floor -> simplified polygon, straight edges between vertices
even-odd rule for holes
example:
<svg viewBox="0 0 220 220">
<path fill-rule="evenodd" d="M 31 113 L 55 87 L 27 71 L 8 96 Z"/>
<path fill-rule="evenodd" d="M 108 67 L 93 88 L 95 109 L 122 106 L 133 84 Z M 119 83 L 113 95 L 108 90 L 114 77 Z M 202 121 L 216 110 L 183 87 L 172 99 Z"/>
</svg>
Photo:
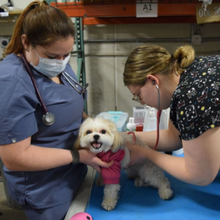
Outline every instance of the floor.
<svg viewBox="0 0 220 220">
<path fill-rule="evenodd" d="M 84 212 L 86 208 L 90 195 L 93 182 L 95 175 L 95 171 L 91 168 L 89 166 L 87 175 L 78 193 L 72 203 L 67 213 L 65 220 L 69 220 L 74 214 L 80 212 Z M 23 211 L 18 209 L 11 208 L 8 206 L 6 197 L 4 189 L 3 182 L 0 182 L 0 220 L 27 220 L 27 219 Z"/>
<path fill-rule="evenodd" d="M 7 203 L 7 201 L 4 189 L 3 182 L 0 182 L 0 219 L 3 220 L 27 220 L 27 219 L 23 211 L 22 210 L 10 208 Z"/>
</svg>

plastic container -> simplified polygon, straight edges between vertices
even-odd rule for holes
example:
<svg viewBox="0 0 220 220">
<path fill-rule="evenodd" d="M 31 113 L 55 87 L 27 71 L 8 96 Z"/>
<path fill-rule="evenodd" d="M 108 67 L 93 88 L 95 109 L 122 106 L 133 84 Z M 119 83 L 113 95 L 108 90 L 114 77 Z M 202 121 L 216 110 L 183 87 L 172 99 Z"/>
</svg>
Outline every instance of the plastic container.
<svg viewBox="0 0 220 220">
<path fill-rule="evenodd" d="M 144 123 L 143 131 L 149 131 L 156 130 L 157 128 L 157 109 L 156 109 L 152 107 L 147 107 L 146 110 L 145 118 Z M 166 129 L 168 128 L 169 116 L 170 110 L 169 108 L 165 110 L 162 110 L 161 114 L 160 119 L 159 129 Z"/>
<path fill-rule="evenodd" d="M 126 130 L 126 126 L 128 119 L 128 113 L 119 111 L 110 111 L 108 112 L 103 112 L 98 115 L 99 116 L 104 117 L 102 118 L 108 119 L 112 121 L 116 124 L 117 130 L 120 132 L 122 132 Z"/>
<path fill-rule="evenodd" d="M 136 131 L 143 131 L 143 128 L 144 124 L 143 123 L 139 123 L 137 124 L 136 125 Z"/>
<path fill-rule="evenodd" d="M 145 115 L 146 111 L 146 108 L 143 106 L 135 106 L 137 107 L 133 107 L 133 113 L 134 123 L 139 124 L 144 124 Z"/>
<path fill-rule="evenodd" d="M 133 117 L 129 117 L 129 121 L 126 126 L 126 131 L 136 131 L 136 124 L 134 122 L 134 118 Z"/>
</svg>

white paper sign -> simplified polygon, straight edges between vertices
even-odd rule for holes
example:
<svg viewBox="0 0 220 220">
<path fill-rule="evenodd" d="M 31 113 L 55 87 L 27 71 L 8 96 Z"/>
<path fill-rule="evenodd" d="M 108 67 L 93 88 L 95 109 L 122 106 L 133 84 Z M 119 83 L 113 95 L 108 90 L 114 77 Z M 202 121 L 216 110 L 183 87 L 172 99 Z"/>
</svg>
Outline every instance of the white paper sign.
<svg viewBox="0 0 220 220">
<path fill-rule="evenodd" d="M 9 16 L 9 12 L 0 12 L 0 17 L 8 17 Z"/>
<path fill-rule="evenodd" d="M 136 17 L 158 17 L 158 7 L 157 0 L 147 0 L 149 1 L 145 0 L 147 1 L 137 1 L 136 4 Z"/>
</svg>

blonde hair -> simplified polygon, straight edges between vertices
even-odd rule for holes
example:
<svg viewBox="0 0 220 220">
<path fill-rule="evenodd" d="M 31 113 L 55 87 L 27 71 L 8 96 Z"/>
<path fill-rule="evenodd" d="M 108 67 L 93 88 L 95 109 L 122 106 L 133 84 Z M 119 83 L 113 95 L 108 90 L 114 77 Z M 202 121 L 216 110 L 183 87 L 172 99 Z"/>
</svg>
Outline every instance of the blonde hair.
<svg viewBox="0 0 220 220">
<path fill-rule="evenodd" d="M 195 53 L 193 48 L 188 45 L 177 48 L 173 56 L 164 48 L 159 46 L 153 45 L 145 45 L 135 48 L 128 57 L 126 61 L 123 76 L 124 83 L 127 87 L 127 85 L 144 85 L 146 81 L 146 76 L 150 74 L 154 75 L 155 74 L 161 74 L 167 76 L 174 73 L 179 75 L 183 72 L 186 67 L 192 63 L 195 57 Z"/>
<path fill-rule="evenodd" d="M 6 55 L 12 53 L 18 54 L 23 52 L 23 47 L 21 39 L 21 35 L 25 34 L 30 44 L 34 47 L 37 45 L 44 46 L 48 46 L 56 41 L 60 39 L 66 38 L 70 36 L 75 37 L 75 29 L 73 24 L 70 18 L 66 14 L 66 13 L 59 9 L 48 5 L 47 1 L 34 1 L 27 6 L 19 17 L 15 25 L 13 34 L 9 44 L 5 50 Z"/>
</svg>

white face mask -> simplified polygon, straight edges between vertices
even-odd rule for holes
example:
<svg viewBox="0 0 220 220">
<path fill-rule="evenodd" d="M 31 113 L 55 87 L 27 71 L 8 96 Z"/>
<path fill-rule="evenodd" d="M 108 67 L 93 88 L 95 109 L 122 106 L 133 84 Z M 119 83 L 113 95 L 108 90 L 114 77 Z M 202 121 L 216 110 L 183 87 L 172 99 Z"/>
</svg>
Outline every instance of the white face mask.
<svg viewBox="0 0 220 220">
<path fill-rule="evenodd" d="M 63 60 L 56 59 L 52 59 L 40 57 L 35 49 L 34 49 L 36 53 L 39 58 L 39 63 L 36 67 L 31 61 L 31 65 L 37 70 L 43 74 L 48 77 L 56 77 L 58 75 L 65 69 L 68 62 L 70 58 L 70 54 Z"/>
</svg>

